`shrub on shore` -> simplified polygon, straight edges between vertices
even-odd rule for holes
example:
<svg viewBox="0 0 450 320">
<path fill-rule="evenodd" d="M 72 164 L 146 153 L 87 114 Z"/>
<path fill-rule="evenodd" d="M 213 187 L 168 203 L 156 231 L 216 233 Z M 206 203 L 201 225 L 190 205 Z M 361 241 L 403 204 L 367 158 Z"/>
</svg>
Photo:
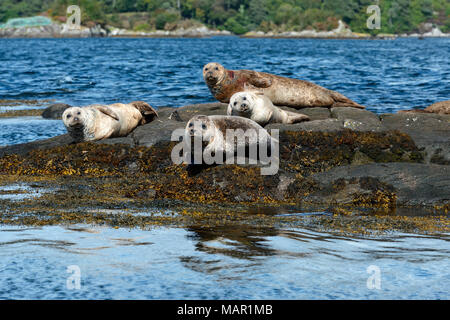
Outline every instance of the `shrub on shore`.
<svg viewBox="0 0 450 320">
<path fill-rule="evenodd" d="M 376 4 L 373 0 L 248 0 L 241 1 L 233 0 L 97 0 L 1 0 L 0 5 L 0 24 L 11 18 L 33 16 L 45 12 L 53 17 L 66 16 L 66 10 L 69 5 L 79 5 L 82 10 L 82 22 L 91 21 L 128 29 L 149 27 L 159 29 L 169 29 L 183 20 L 195 20 L 210 27 L 229 30 L 237 34 L 241 34 L 251 30 L 270 31 L 281 30 L 281 31 L 313 29 L 321 32 L 336 28 L 338 19 L 344 21 L 353 31 L 363 33 L 392 33 L 418 32 L 423 24 L 428 23 L 440 27 L 443 32 L 450 32 L 450 2 L 446 0 L 383 0 L 378 2 L 381 12 L 381 30 L 368 30 L 366 23 L 370 15 L 367 11 L 368 6 Z M 145 15 L 147 19 L 137 18 L 136 14 Z M 122 17 L 128 14 L 133 17 L 127 20 Z"/>
</svg>

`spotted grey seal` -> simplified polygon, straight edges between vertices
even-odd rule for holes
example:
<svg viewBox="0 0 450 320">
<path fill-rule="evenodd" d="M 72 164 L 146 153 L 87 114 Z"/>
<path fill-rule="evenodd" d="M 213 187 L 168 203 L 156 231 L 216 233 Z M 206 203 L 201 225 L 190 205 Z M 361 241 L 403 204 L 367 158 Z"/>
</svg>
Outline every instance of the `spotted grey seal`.
<svg viewBox="0 0 450 320">
<path fill-rule="evenodd" d="M 126 136 L 134 130 L 138 126 L 150 122 L 157 116 L 157 112 L 147 103 L 140 101 L 136 101 L 128 104 L 117 103 L 109 105 L 92 105 L 84 107 L 72 107 L 65 110 L 62 116 L 63 121 L 69 133 L 75 142 L 100 140 L 109 138 Z"/>
<path fill-rule="evenodd" d="M 303 114 L 286 111 L 274 106 L 270 99 L 260 92 L 243 91 L 234 94 L 231 98 L 227 110 L 227 114 L 230 115 L 240 116 L 248 118 L 258 123 L 259 125 L 264 126 L 270 123 L 278 123 L 291 124 L 309 120 L 308 116 Z"/>
<path fill-rule="evenodd" d="M 189 150 L 188 158 L 192 164 L 193 154 L 191 147 L 194 139 L 198 138 L 202 140 L 202 154 L 208 154 L 218 158 L 221 164 L 226 155 L 235 155 L 238 148 L 242 147 L 247 148 L 250 146 L 257 146 L 264 145 L 270 153 L 271 142 L 279 142 L 272 138 L 268 132 L 256 122 L 247 118 L 236 116 L 230 116 L 214 115 L 210 116 L 202 115 L 197 115 L 189 120 L 185 128 L 185 135 L 184 140 L 185 146 L 185 150 Z M 257 154 L 252 160 L 258 160 Z"/>
</svg>

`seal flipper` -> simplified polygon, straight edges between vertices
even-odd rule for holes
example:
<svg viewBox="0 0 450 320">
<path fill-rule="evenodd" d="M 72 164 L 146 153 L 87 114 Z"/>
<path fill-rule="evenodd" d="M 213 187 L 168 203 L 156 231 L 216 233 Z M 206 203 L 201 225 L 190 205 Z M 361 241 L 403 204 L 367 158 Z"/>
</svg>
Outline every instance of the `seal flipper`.
<svg viewBox="0 0 450 320">
<path fill-rule="evenodd" d="M 95 106 L 95 108 L 106 115 L 107 115 L 116 120 L 119 121 L 119 117 L 116 112 L 115 112 L 111 109 L 106 106 L 97 105 L 99 106 Z"/>
<path fill-rule="evenodd" d="M 130 105 L 134 106 L 135 108 L 139 110 L 143 117 L 140 123 L 141 125 L 152 122 L 158 115 L 157 111 L 147 103 L 143 101 L 135 101 L 130 103 Z"/>
<path fill-rule="evenodd" d="M 271 86 L 272 85 L 272 81 L 266 77 L 261 76 L 258 72 L 251 70 L 242 70 L 245 71 L 247 74 L 248 72 L 248 77 L 247 81 L 252 85 L 258 88 L 267 88 Z"/>
<path fill-rule="evenodd" d="M 331 107 L 333 108 L 336 107 L 352 107 L 361 109 L 365 109 L 365 107 L 353 101 L 341 94 L 337 92 L 331 90 L 327 90 L 330 92 L 330 95 L 335 102 L 334 103 Z"/>
<path fill-rule="evenodd" d="M 309 121 L 310 119 L 308 115 L 293 112 L 287 111 L 286 112 L 288 116 L 288 122 L 289 124 L 293 124 L 305 121 Z"/>
</svg>

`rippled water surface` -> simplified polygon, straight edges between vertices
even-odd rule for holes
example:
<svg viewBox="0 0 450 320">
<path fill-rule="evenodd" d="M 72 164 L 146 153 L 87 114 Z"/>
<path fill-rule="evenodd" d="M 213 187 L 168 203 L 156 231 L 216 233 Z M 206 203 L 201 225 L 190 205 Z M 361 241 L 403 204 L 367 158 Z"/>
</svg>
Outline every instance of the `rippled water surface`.
<svg viewBox="0 0 450 320">
<path fill-rule="evenodd" d="M 14 144 L 33 141 L 36 140 L 44 139 L 66 133 L 66 129 L 62 121 L 42 119 L 41 117 L 18 117 L 16 118 L 0 118 L 0 146 L 3 145 Z"/>
<path fill-rule="evenodd" d="M 307 80 L 337 91 L 377 112 L 388 112 L 399 109 L 425 105 L 450 98 L 450 39 L 400 39 L 393 41 L 349 40 L 250 39 L 239 39 L 232 37 L 220 37 L 208 39 L 0 39 L 0 99 L 53 99 L 75 105 L 134 100 L 144 100 L 156 106 L 179 106 L 191 103 L 214 101 L 202 79 L 202 65 L 215 60 L 230 69 L 247 68 Z"/>
<path fill-rule="evenodd" d="M 0 226 L 0 299 L 91 299 L 338 299 L 450 299 L 449 235 L 429 236 L 398 234 L 371 239 L 339 236 L 302 229 L 255 228 L 249 227 L 217 228 L 157 228 L 152 230 L 118 229 L 86 226 L 66 227 L 21 228 Z M 202 79 L 201 71 L 204 64 L 211 61 L 220 62 L 230 69 L 248 68 L 308 80 L 337 91 L 379 113 L 426 106 L 434 102 L 450 99 L 450 39 L 401 39 L 393 41 L 242 39 L 223 37 L 203 39 L 0 39 L 0 112 L 17 109 L 44 108 L 54 101 L 77 105 L 123 101 L 144 100 L 155 106 L 176 106 L 214 101 Z M 16 144 L 54 136 L 66 132 L 62 122 L 34 117 L 0 118 L 0 145 Z M 81 273 L 81 290 L 69 290 L 65 284 L 70 275 L 66 269 L 72 265 L 79 266 Z M 373 274 L 366 271 L 369 266 L 380 269 L 381 289 L 368 289 L 367 280 Z M 10 105 L 1 100 L 38 100 L 38 104 Z M 6 188 L 0 199 L 15 199 Z M 14 185 L 11 190 L 27 191 L 26 186 Z"/>
<path fill-rule="evenodd" d="M 63 299 L 97 298 L 102 299 L 366 299 L 449 299 L 450 277 L 449 266 L 449 236 L 434 237 L 399 234 L 389 238 L 363 239 L 342 237 L 300 229 L 205 228 L 195 227 L 184 229 L 160 228 L 148 231 L 81 226 L 68 228 L 60 227 L 28 228 L 0 227 L 0 298 Z M 74 273 L 67 273 L 67 267 L 76 265 L 81 273 L 81 288 L 72 290 L 67 288 L 67 279 Z M 368 278 L 374 274 L 370 267 L 380 270 L 380 289 L 368 289 Z"/>
<path fill-rule="evenodd" d="M 229 69 L 252 69 L 307 80 L 340 92 L 378 113 L 393 112 L 397 110 L 424 107 L 432 103 L 450 98 L 450 39 L 400 39 L 393 41 L 347 40 L 253 39 L 240 39 L 233 37 L 218 37 L 206 39 L 0 39 L 0 99 L 31 99 L 42 100 L 49 99 L 74 105 L 86 105 L 94 103 L 108 103 L 144 100 L 155 106 L 174 106 L 215 101 L 202 79 L 202 66 L 211 61 L 219 62 Z M 21 135 L 22 127 L 29 128 L 27 119 L 22 124 L 0 123 L 1 128 L 0 145 L 14 144 L 64 133 L 64 127 L 56 121 L 36 124 L 41 130 Z M 45 102 L 35 107 L 44 108 L 50 102 Z M 0 111 L 10 109 L 2 105 L 0 100 Z"/>
</svg>

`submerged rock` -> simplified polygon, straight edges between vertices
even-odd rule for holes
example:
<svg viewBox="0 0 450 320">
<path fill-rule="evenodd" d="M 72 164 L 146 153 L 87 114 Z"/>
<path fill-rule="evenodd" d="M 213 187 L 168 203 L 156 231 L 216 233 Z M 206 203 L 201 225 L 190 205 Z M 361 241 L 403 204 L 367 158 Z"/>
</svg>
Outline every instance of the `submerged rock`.
<svg viewBox="0 0 450 320">
<path fill-rule="evenodd" d="M 62 103 L 56 103 L 58 104 L 53 104 L 46 108 L 42 113 L 42 117 L 48 119 L 53 119 L 58 120 L 56 119 L 61 119 L 62 115 L 66 109 L 71 107 L 70 105 Z"/>
</svg>

